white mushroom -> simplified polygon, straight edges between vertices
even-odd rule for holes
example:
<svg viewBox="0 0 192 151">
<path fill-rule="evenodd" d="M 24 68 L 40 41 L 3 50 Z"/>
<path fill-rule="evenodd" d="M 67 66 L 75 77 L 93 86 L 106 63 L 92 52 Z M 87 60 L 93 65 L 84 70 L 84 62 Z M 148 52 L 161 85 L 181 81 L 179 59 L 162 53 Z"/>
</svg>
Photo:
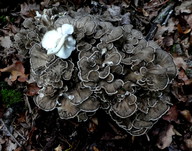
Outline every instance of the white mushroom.
<svg viewBox="0 0 192 151">
<path fill-rule="evenodd" d="M 50 55 L 50 54 L 54 54 L 59 57 L 65 59 L 66 59 L 70 56 L 72 52 L 75 48 L 76 41 L 75 41 L 71 35 L 74 31 L 74 29 L 72 25 L 68 24 L 63 24 L 62 27 L 60 27 L 55 30 L 48 31 L 44 36 L 42 40 L 42 46 L 47 50 L 47 54 Z"/>
</svg>

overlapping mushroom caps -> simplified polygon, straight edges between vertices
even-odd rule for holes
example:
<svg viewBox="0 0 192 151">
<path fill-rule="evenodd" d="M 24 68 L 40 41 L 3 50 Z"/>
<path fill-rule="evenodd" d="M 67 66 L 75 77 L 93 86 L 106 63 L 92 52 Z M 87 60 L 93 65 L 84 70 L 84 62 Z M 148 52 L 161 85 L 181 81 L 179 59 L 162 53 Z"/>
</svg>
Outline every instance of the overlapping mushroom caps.
<svg viewBox="0 0 192 151">
<path fill-rule="evenodd" d="M 34 100 L 38 107 L 46 111 L 49 111 L 57 108 L 59 115 L 62 119 L 68 119 L 78 117 L 79 121 L 85 120 L 89 112 L 95 112 L 99 109 L 104 109 L 118 125 L 133 135 L 141 135 L 151 128 L 164 113 L 169 109 L 170 99 L 168 96 L 166 88 L 176 74 L 176 69 L 172 59 L 171 55 L 164 51 L 153 41 L 146 41 L 141 32 L 132 28 L 133 26 L 129 24 L 120 26 L 115 26 L 113 19 L 110 15 L 99 16 L 89 15 L 81 15 L 81 13 L 71 11 L 67 13 L 62 13 L 65 15 L 55 17 L 50 11 L 44 11 L 43 16 L 38 13 L 33 22 L 27 19 L 23 23 L 24 29 L 14 37 L 17 43 L 23 37 L 29 41 L 30 48 L 25 46 L 24 50 L 30 49 L 29 53 L 31 69 L 31 77 L 30 81 L 35 81 L 41 89 Z M 48 38 L 52 43 L 46 43 Z M 44 34 L 40 34 L 41 29 Z M 61 55 L 58 53 L 62 51 Z"/>
</svg>

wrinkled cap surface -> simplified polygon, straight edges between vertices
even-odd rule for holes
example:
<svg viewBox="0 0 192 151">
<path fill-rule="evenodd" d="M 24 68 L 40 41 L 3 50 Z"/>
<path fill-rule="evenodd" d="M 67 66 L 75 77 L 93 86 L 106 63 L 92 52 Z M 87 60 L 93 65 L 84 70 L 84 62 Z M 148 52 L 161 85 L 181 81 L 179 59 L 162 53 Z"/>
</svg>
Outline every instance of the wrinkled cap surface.
<svg viewBox="0 0 192 151">
<path fill-rule="evenodd" d="M 56 109 L 61 119 L 69 119 L 77 117 L 79 121 L 85 121 L 99 109 L 105 110 L 116 124 L 127 132 L 132 135 L 144 135 L 170 108 L 169 86 L 177 72 L 171 55 L 162 49 L 153 41 L 147 41 L 141 32 L 137 29 L 133 29 L 133 25 L 124 23 L 121 27 L 121 22 L 123 14 L 119 13 L 114 16 L 111 9 L 108 9 L 98 15 L 82 13 L 74 11 L 57 13 L 53 13 L 51 8 L 36 16 L 35 19 L 25 19 L 22 30 L 14 36 L 14 47 L 18 49 L 19 53 L 30 59 L 30 81 L 36 82 L 40 89 L 37 95 L 33 97 L 35 104 L 43 110 L 48 111 Z"/>
</svg>

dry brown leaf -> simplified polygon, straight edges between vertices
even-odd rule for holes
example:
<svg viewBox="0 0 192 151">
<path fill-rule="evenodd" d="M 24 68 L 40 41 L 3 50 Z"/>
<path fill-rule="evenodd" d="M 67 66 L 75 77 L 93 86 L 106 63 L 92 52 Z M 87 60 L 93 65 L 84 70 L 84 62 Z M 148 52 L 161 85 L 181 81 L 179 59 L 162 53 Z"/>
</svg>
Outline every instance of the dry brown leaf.
<svg viewBox="0 0 192 151">
<path fill-rule="evenodd" d="M 178 113 L 177 106 L 175 105 L 173 106 L 172 106 L 168 112 L 167 113 L 167 114 L 162 117 L 163 119 L 170 122 L 171 121 L 177 121 L 178 117 Z"/>
<path fill-rule="evenodd" d="M 11 80 L 12 82 L 18 80 L 20 82 L 25 82 L 27 80 L 28 76 L 28 74 L 25 74 L 25 69 L 22 63 L 23 62 L 18 61 L 9 66 L 2 69 L 0 69 L 0 72 L 10 72 L 11 74 Z"/>
<path fill-rule="evenodd" d="M 22 151 L 23 150 L 22 147 L 20 147 L 14 150 L 15 151 Z"/>
<path fill-rule="evenodd" d="M 93 132 L 95 131 L 98 125 L 98 119 L 96 118 L 92 118 L 90 122 L 89 123 L 88 131 L 92 133 Z"/>
<path fill-rule="evenodd" d="M 182 26 L 179 24 L 178 23 L 177 28 L 178 32 L 182 34 L 188 34 L 191 30 L 191 28 Z"/>
<path fill-rule="evenodd" d="M 170 145 L 172 142 L 172 136 L 175 135 L 174 129 L 173 125 L 171 125 L 167 126 L 167 127 L 164 131 L 160 132 L 158 140 L 156 144 L 158 148 L 163 149 L 164 149 L 169 146 L 170 146 Z"/>
<path fill-rule="evenodd" d="M 18 119 L 17 120 L 18 123 L 26 122 L 26 115 L 24 114 L 20 114 Z"/>
<path fill-rule="evenodd" d="M 192 123 L 192 116 L 189 110 L 182 110 L 184 111 L 180 111 L 181 115 L 183 115 L 183 116 L 188 122 Z"/>
<path fill-rule="evenodd" d="M 27 85 L 27 93 L 25 93 L 29 96 L 33 96 L 37 94 L 40 89 L 37 85 L 36 83 L 31 83 Z"/>
<path fill-rule="evenodd" d="M 37 4 L 36 3 L 32 4 L 31 4 L 24 3 L 19 6 L 21 7 L 20 14 L 22 15 L 30 17 L 34 17 L 35 15 L 35 11 L 39 11 L 40 10 L 40 6 Z"/>
</svg>

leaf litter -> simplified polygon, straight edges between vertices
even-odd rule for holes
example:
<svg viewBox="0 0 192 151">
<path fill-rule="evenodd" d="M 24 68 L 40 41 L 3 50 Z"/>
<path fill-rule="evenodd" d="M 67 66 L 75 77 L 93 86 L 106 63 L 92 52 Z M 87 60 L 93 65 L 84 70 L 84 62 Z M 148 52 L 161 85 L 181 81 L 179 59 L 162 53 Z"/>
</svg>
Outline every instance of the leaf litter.
<svg viewBox="0 0 192 151">
<path fill-rule="evenodd" d="M 172 54 L 175 63 L 178 71 L 177 77 L 173 80 L 171 85 L 173 105 L 167 113 L 146 136 L 138 137 L 133 138 L 117 127 L 112 121 L 106 122 L 109 118 L 101 112 L 96 113 L 95 118 L 89 120 L 81 124 L 74 120 L 65 121 L 58 118 L 57 112 L 53 111 L 49 113 L 39 110 L 32 101 L 32 96 L 38 93 L 40 88 L 34 83 L 28 83 L 29 74 L 27 74 L 29 70 L 27 66 L 23 66 L 24 62 L 21 62 L 22 58 L 18 58 L 16 50 L 12 50 L 11 36 L 17 33 L 24 18 L 35 17 L 35 11 L 43 11 L 43 8 L 48 8 L 61 5 L 73 9 L 81 8 L 85 10 L 84 6 L 95 11 L 99 12 L 99 9 L 108 8 L 112 14 L 119 16 L 123 10 L 131 13 L 124 17 L 126 22 L 131 22 L 136 27 L 141 27 L 142 32 L 146 35 L 150 32 L 150 29 L 155 19 L 160 13 L 172 0 L 157 1 L 159 0 L 146 1 L 138 0 L 133 2 L 125 0 L 119 1 L 110 1 L 102 0 L 90 2 L 86 0 L 82 0 L 74 1 L 75 0 L 66 1 L 32 0 L 17 4 L 17 9 L 12 8 L 11 13 L 7 12 L 9 18 L 15 16 L 15 21 L 11 22 L 8 18 L 6 24 L 0 24 L 2 36 L 0 36 L 0 42 L 1 46 L 0 57 L 2 63 L 0 67 L 1 74 L 0 79 L 2 82 L 6 81 L 10 83 L 13 88 L 21 88 L 24 95 L 24 101 L 26 108 L 22 112 L 17 110 L 15 106 L 11 106 L 14 110 L 11 120 L 8 125 L 3 124 L 10 118 L 5 118 L 2 112 L 0 132 L 4 131 L 0 138 L 0 149 L 20 151 L 21 150 L 33 151 L 44 150 L 88 150 L 92 151 L 109 150 L 156 150 L 156 146 L 161 150 L 192 150 L 192 144 L 191 126 L 192 118 L 192 64 L 192 21 L 191 0 L 179 1 L 174 1 L 173 11 L 167 19 L 165 15 L 164 21 L 156 23 L 156 29 L 154 37 L 151 33 L 153 39 L 166 51 Z M 7 109 L 1 102 L 0 109 L 6 113 Z M 5 132 L 6 128 L 13 130 Z M 159 129 L 158 125 L 164 127 Z"/>
</svg>

